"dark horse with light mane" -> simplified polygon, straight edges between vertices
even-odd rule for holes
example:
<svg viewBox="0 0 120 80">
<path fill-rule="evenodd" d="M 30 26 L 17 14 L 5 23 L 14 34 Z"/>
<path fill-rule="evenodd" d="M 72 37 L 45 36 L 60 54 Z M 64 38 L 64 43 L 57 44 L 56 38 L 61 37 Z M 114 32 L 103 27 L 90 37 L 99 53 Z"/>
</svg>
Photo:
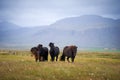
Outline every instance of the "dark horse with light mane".
<svg viewBox="0 0 120 80">
<path fill-rule="evenodd" d="M 65 61 L 65 57 L 67 56 L 67 61 L 70 62 L 69 59 L 70 57 L 73 63 L 77 52 L 77 46 L 71 45 L 73 46 L 68 46 L 64 47 L 62 56 L 60 58 L 61 61 Z"/>
<path fill-rule="evenodd" d="M 33 55 L 35 58 L 36 63 L 38 61 L 47 61 L 48 59 L 48 48 L 47 47 L 43 47 L 40 45 L 37 46 L 39 47 L 35 47 L 31 48 L 32 57 Z"/>
<path fill-rule="evenodd" d="M 54 43 L 50 42 L 52 43 L 49 43 L 50 51 L 51 61 L 55 61 L 54 60 L 56 56 L 56 62 L 58 60 L 58 56 L 60 52 L 58 47 L 54 46 Z"/>
</svg>

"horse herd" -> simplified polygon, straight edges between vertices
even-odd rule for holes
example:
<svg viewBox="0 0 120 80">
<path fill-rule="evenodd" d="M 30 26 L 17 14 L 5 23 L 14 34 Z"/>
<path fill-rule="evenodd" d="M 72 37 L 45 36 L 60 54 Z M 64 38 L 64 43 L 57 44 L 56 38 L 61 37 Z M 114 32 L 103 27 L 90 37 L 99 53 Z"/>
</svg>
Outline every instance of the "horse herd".
<svg viewBox="0 0 120 80">
<path fill-rule="evenodd" d="M 44 45 L 40 44 L 36 47 L 32 47 L 31 50 L 32 56 L 36 57 L 35 58 L 36 63 L 38 61 L 48 61 L 48 53 L 50 53 L 51 61 L 57 60 L 56 61 L 58 60 L 58 57 L 60 53 L 59 47 L 53 45 L 55 44 L 51 42 L 49 44 L 50 49 L 49 51 L 47 47 L 43 47 L 43 46 Z M 65 46 L 63 50 L 63 52 L 60 58 L 60 61 L 65 61 L 66 56 L 67 57 L 67 61 L 70 62 L 69 59 L 70 57 L 71 59 L 71 60 L 73 63 L 77 52 L 77 46 L 73 45 L 69 46 Z"/>
</svg>

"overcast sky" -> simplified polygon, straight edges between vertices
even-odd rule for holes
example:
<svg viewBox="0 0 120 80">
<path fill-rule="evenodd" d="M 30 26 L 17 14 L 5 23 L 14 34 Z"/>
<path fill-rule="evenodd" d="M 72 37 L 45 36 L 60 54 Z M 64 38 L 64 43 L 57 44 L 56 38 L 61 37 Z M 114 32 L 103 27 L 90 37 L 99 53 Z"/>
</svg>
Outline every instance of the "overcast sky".
<svg viewBox="0 0 120 80">
<path fill-rule="evenodd" d="M 67 17 L 79 16 L 84 15 L 100 15 L 106 17 L 117 19 L 120 18 L 120 0 L 0 0 L 0 21 L 9 21 L 21 26 L 33 26 L 44 25 L 48 25 L 53 23 L 57 20 Z"/>
</svg>

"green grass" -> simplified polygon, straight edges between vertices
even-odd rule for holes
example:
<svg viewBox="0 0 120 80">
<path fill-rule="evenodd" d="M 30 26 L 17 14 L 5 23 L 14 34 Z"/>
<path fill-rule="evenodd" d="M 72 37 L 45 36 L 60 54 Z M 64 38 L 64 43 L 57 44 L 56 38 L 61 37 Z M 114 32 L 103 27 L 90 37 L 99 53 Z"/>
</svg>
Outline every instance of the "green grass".
<svg viewBox="0 0 120 80">
<path fill-rule="evenodd" d="M 16 54 L 12 54 L 8 51 L 4 51 L 0 52 L 0 80 L 120 80 L 120 53 L 104 52 L 78 52 L 77 57 L 76 55 L 75 61 L 74 63 L 62 62 L 60 61 L 56 62 L 52 62 L 49 60 L 48 62 L 35 62 L 33 57 L 31 57 L 29 52 L 27 51 L 16 51 Z M 48 58 L 50 59 L 50 57 Z"/>
</svg>

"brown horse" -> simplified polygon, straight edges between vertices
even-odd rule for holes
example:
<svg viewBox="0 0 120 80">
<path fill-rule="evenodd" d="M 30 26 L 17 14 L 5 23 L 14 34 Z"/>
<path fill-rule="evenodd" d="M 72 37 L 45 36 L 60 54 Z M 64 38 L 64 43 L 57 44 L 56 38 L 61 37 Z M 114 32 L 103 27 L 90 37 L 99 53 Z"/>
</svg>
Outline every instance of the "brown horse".
<svg viewBox="0 0 120 80">
<path fill-rule="evenodd" d="M 30 55 L 35 57 L 35 61 L 37 62 L 39 58 L 38 53 L 38 48 L 37 47 L 33 47 L 31 48 L 31 52 L 32 54 Z"/>
<path fill-rule="evenodd" d="M 62 56 L 60 58 L 61 61 L 65 61 L 65 57 L 67 57 L 67 61 L 70 62 L 69 59 L 70 57 L 73 63 L 77 52 L 77 46 L 71 45 L 73 46 L 68 46 L 64 47 Z"/>
</svg>

